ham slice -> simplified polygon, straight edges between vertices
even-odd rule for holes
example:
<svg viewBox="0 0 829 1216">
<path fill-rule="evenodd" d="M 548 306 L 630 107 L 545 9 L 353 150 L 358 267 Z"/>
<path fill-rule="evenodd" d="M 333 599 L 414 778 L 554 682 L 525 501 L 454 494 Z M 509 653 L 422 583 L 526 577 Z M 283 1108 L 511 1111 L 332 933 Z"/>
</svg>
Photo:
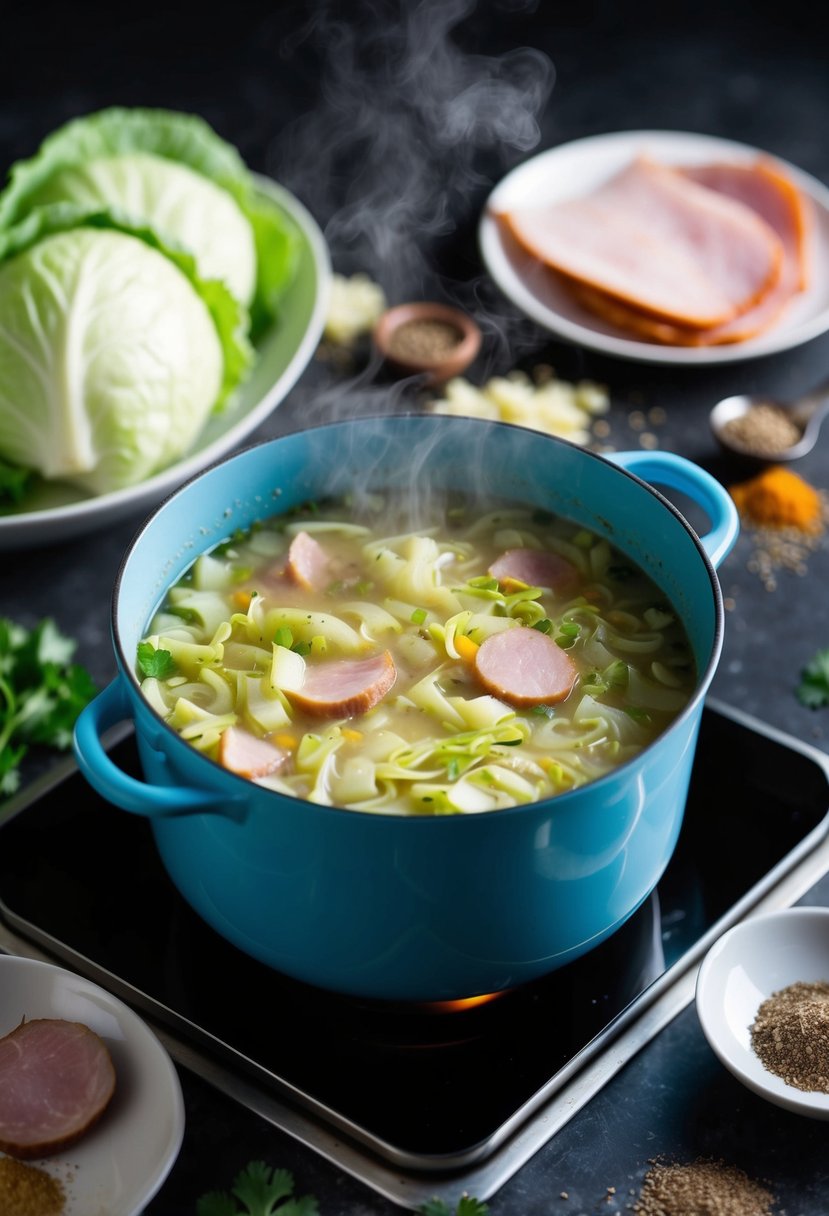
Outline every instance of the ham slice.
<svg viewBox="0 0 829 1216">
<path fill-rule="evenodd" d="M 396 679 L 396 670 L 390 651 L 361 660 L 334 660 L 307 666 L 303 683 L 300 689 L 285 692 L 291 701 L 308 714 L 319 717 L 348 717 L 362 714 L 373 708 L 392 687 Z"/>
<path fill-rule="evenodd" d="M 541 207 L 520 207 L 505 211 L 497 217 L 521 247 L 569 281 L 595 291 L 654 320 L 691 329 L 707 329 L 727 322 L 748 310 L 774 287 L 782 272 L 783 248 L 779 237 L 767 221 L 742 202 L 689 179 L 682 171 L 639 157 L 587 196 Z"/>
<path fill-rule="evenodd" d="M 74 1144 L 100 1119 L 114 1094 L 116 1082 L 115 1068 L 108 1048 L 100 1037 L 83 1024 L 59 1019 L 33 1019 L 22 1023 L 0 1040 L 0 1150 L 21 1159 L 49 1156 Z"/>
<path fill-rule="evenodd" d="M 291 759 L 290 753 L 254 735 L 243 728 L 231 726 L 223 732 L 219 744 L 219 762 L 224 768 L 250 779 L 282 771 Z"/>
<path fill-rule="evenodd" d="M 477 675 L 484 687 L 495 696 L 517 707 L 525 707 L 559 702 L 568 696 L 576 681 L 578 672 L 572 659 L 552 638 L 530 627 L 517 626 L 492 635 L 481 644 L 476 653 L 474 663 Z"/>
<path fill-rule="evenodd" d="M 301 531 L 293 539 L 289 547 L 286 574 L 297 584 L 307 590 L 324 590 L 331 580 L 329 557 L 319 543 L 305 531 Z"/>
<path fill-rule="evenodd" d="M 572 563 L 555 553 L 543 550 L 525 549 L 511 549 L 506 551 L 495 560 L 489 568 L 489 574 L 501 582 L 508 578 L 530 586 L 540 587 L 556 591 L 565 592 L 574 587 L 578 580 L 578 573 Z"/>
<path fill-rule="evenodd" d="M 573 287 L 574 296 L 588 309 L 616 326 L 649 341 L 682 346 L 713 346 L 742 342 L 763 332 L 778 321 L 797 294 L 808 286 L 810 267 L 810 236 L 812 217 L 808 201 L 789 178 L 772 162 L 765 158 L 750 164 L 714 164 L 682 168 L 682 175 L 706 188 L 729 197 L 754 210 L 777 234 L 784 252 L 780 276 L 774 286 L 752 307 L 728 322 L 701 330 L 661 322 L 595 289 L 580 284 Z"/>
</svg>

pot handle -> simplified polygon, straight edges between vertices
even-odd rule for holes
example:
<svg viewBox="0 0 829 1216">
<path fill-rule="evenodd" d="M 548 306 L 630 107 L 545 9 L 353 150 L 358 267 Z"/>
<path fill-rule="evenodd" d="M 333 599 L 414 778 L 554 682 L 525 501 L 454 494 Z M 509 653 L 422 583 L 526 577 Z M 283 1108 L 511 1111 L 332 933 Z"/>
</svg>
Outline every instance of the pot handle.
<svg viewBox="0 0 829 1216">
<path fill-rule="evenodd" d="M 113 762 L 102 741 L 102 736 L 109 728 L 132 717 L 122 677 L 119 675 L 83 708 L 76 720 L 73 735 L 74 754 L 81 771 L 92 787 L 107 800 L 124 810 L 150 818 L 215 810 L 235 819 L 242 816 L 242 801 L 218 793 L 148 784 L 125 773 Z"/>
<path fill-rule="evenodd" d="M 738 511 L 730 494 L 713 476 L 696 464 L 677 454 L 658 451 L 627 451 L 607 454 L 609 459 L 649 483 L 663 484 L 684 493 L 704 510 L 709 519 L 710 530 L 698 538 L 715 568 L 721 563 L 731 550 L 739 534 L 740 528 Z"/>
</svg>

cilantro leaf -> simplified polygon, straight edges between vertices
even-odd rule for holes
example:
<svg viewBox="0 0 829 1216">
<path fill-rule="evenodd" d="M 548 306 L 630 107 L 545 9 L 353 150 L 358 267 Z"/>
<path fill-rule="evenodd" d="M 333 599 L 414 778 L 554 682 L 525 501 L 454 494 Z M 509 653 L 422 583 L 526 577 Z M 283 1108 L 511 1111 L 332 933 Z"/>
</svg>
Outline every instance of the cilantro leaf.
<svg viewBox="0 0 829 1216">
<path fill-rule="evenodd" d="M 460 1199 L 454 1212 L 450 1208 L 443 1199 L 434 1198 L 421 1205 L 419 1212 L 424 1216 L 487 1216 L 489 1209 L 487 1205 L 465 1194 Z"/>
<path fill-rule="evenodd" d="M 66 751 L 71 744 L 73 727 L 79 713 L 98 691 L 87 669 L 71 661 L 77 642 L 62 634 L 51 619 L 43 619 L 31 630 L 7 618 L 0 618 L 0 796 L 5 797 L 15 792 L 20 786 L 20 766 L 31 745 L 40 745 Z"/>
<path fill-rule="evenodd" d="M 829 647 L 818 651 L 801 672 L 800 682 L 796 690 L 797 699 L 807 708 L 816 709 L 829 705 Z"/>
<path fill-rule="evenodd" d="M 309 1196 L 298 1199 L 291 1198 L 294 1188 L 293 1175 L 287 1170 L 270 1168 L 262 1161 L 252 1161 L 236 1177 L 231 1194 L 217 1191 L 205 1194 L 197 1201 L 196 1216 L 318 1216 L 318 1205 L 315 1197 Z M 245 1207 L 239 1208 L 234 1199 L 240 1200 Z"/>
<path fill-rule="evenodd" d="M 162 680 L 174 675 L 178 669 L 170 651 L 163 649 L 156 649 L 150 642 L 140 642 L 137 648 L 137 662 L 143 676 L 148 678 L 152 677 Z"/>
</svg>

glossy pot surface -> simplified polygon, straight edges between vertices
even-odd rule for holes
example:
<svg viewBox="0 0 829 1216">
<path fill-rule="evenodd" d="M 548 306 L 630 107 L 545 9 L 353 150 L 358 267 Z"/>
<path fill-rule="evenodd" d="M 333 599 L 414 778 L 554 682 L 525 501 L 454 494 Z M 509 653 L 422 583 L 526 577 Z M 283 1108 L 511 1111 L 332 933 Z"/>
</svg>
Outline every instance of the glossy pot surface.
<svg viewBox="0 0 829 1216">
<path fill-rule="evenodd" d="M 151 819 L 156 844 L 170 878 L 193 908 L 219 934 L 272 968 L 312 985 L 366 998 L 419 1001 L 455 999 L 509 988 L 545 974 L 591 949 L 627 920 L 652 891 L 670 860 L 681 826 L 703 703 L 721 653 L 724 609 L 715 569 L 736 540 L 739 522 L 730 496 L 710 475 L 679 456 L 643 451 L 600 456 L 553 437 L 506 424 L 431 415 L 405 415 L 334 423 L 262 443 L 226 459 L 187 483 L 150 516 L 126 553 L 113 596 L 113 638 L 119 675 L 81 714 L 75 732 L 75 755 L 89 782 L 113 804 Z M 179 738 L 144 701 L 134 670 L 135 649 L 164 593 L 197 556 L 237 529 L 323 494 L 343 493 L 356 484 L 375 488 L 408 485 L 413 495 L 448 487 L 522 501 L 560 513 L 598 532 L 644 568 L 674 604 L 690 636 L 699 675 L 696 693 L 673 725 L 635 759 L 599 780 L 543 802 L 476 815 L 405 817 L 325 807 L 266 790 L 224 770 Z M 135 724 L 144 780 L 128 776 L 111 763 L 101 740 L 106 731 L 121 719 Z M 711 526 L 701 538 L 657 486 L 678 489 L 701 507 Z"/>
</svg>

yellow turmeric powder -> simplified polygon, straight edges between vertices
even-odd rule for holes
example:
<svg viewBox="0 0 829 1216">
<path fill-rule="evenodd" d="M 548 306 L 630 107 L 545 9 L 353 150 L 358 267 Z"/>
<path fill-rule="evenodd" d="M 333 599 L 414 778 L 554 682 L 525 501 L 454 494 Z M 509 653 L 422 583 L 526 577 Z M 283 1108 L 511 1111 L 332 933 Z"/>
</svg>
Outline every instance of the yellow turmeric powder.
<svg viewBox="0 0 829 1216">
<path fill-rule="evenodd" d="M 797 474 L 781 465 L 773 465 L 748 481 L 731 486 L 729 492 L 743 520 L 765 528 L 794 528 L 805 533 L 817 534 L 823 530 L 823 503 L 818 491 Z"/>
</svg>

